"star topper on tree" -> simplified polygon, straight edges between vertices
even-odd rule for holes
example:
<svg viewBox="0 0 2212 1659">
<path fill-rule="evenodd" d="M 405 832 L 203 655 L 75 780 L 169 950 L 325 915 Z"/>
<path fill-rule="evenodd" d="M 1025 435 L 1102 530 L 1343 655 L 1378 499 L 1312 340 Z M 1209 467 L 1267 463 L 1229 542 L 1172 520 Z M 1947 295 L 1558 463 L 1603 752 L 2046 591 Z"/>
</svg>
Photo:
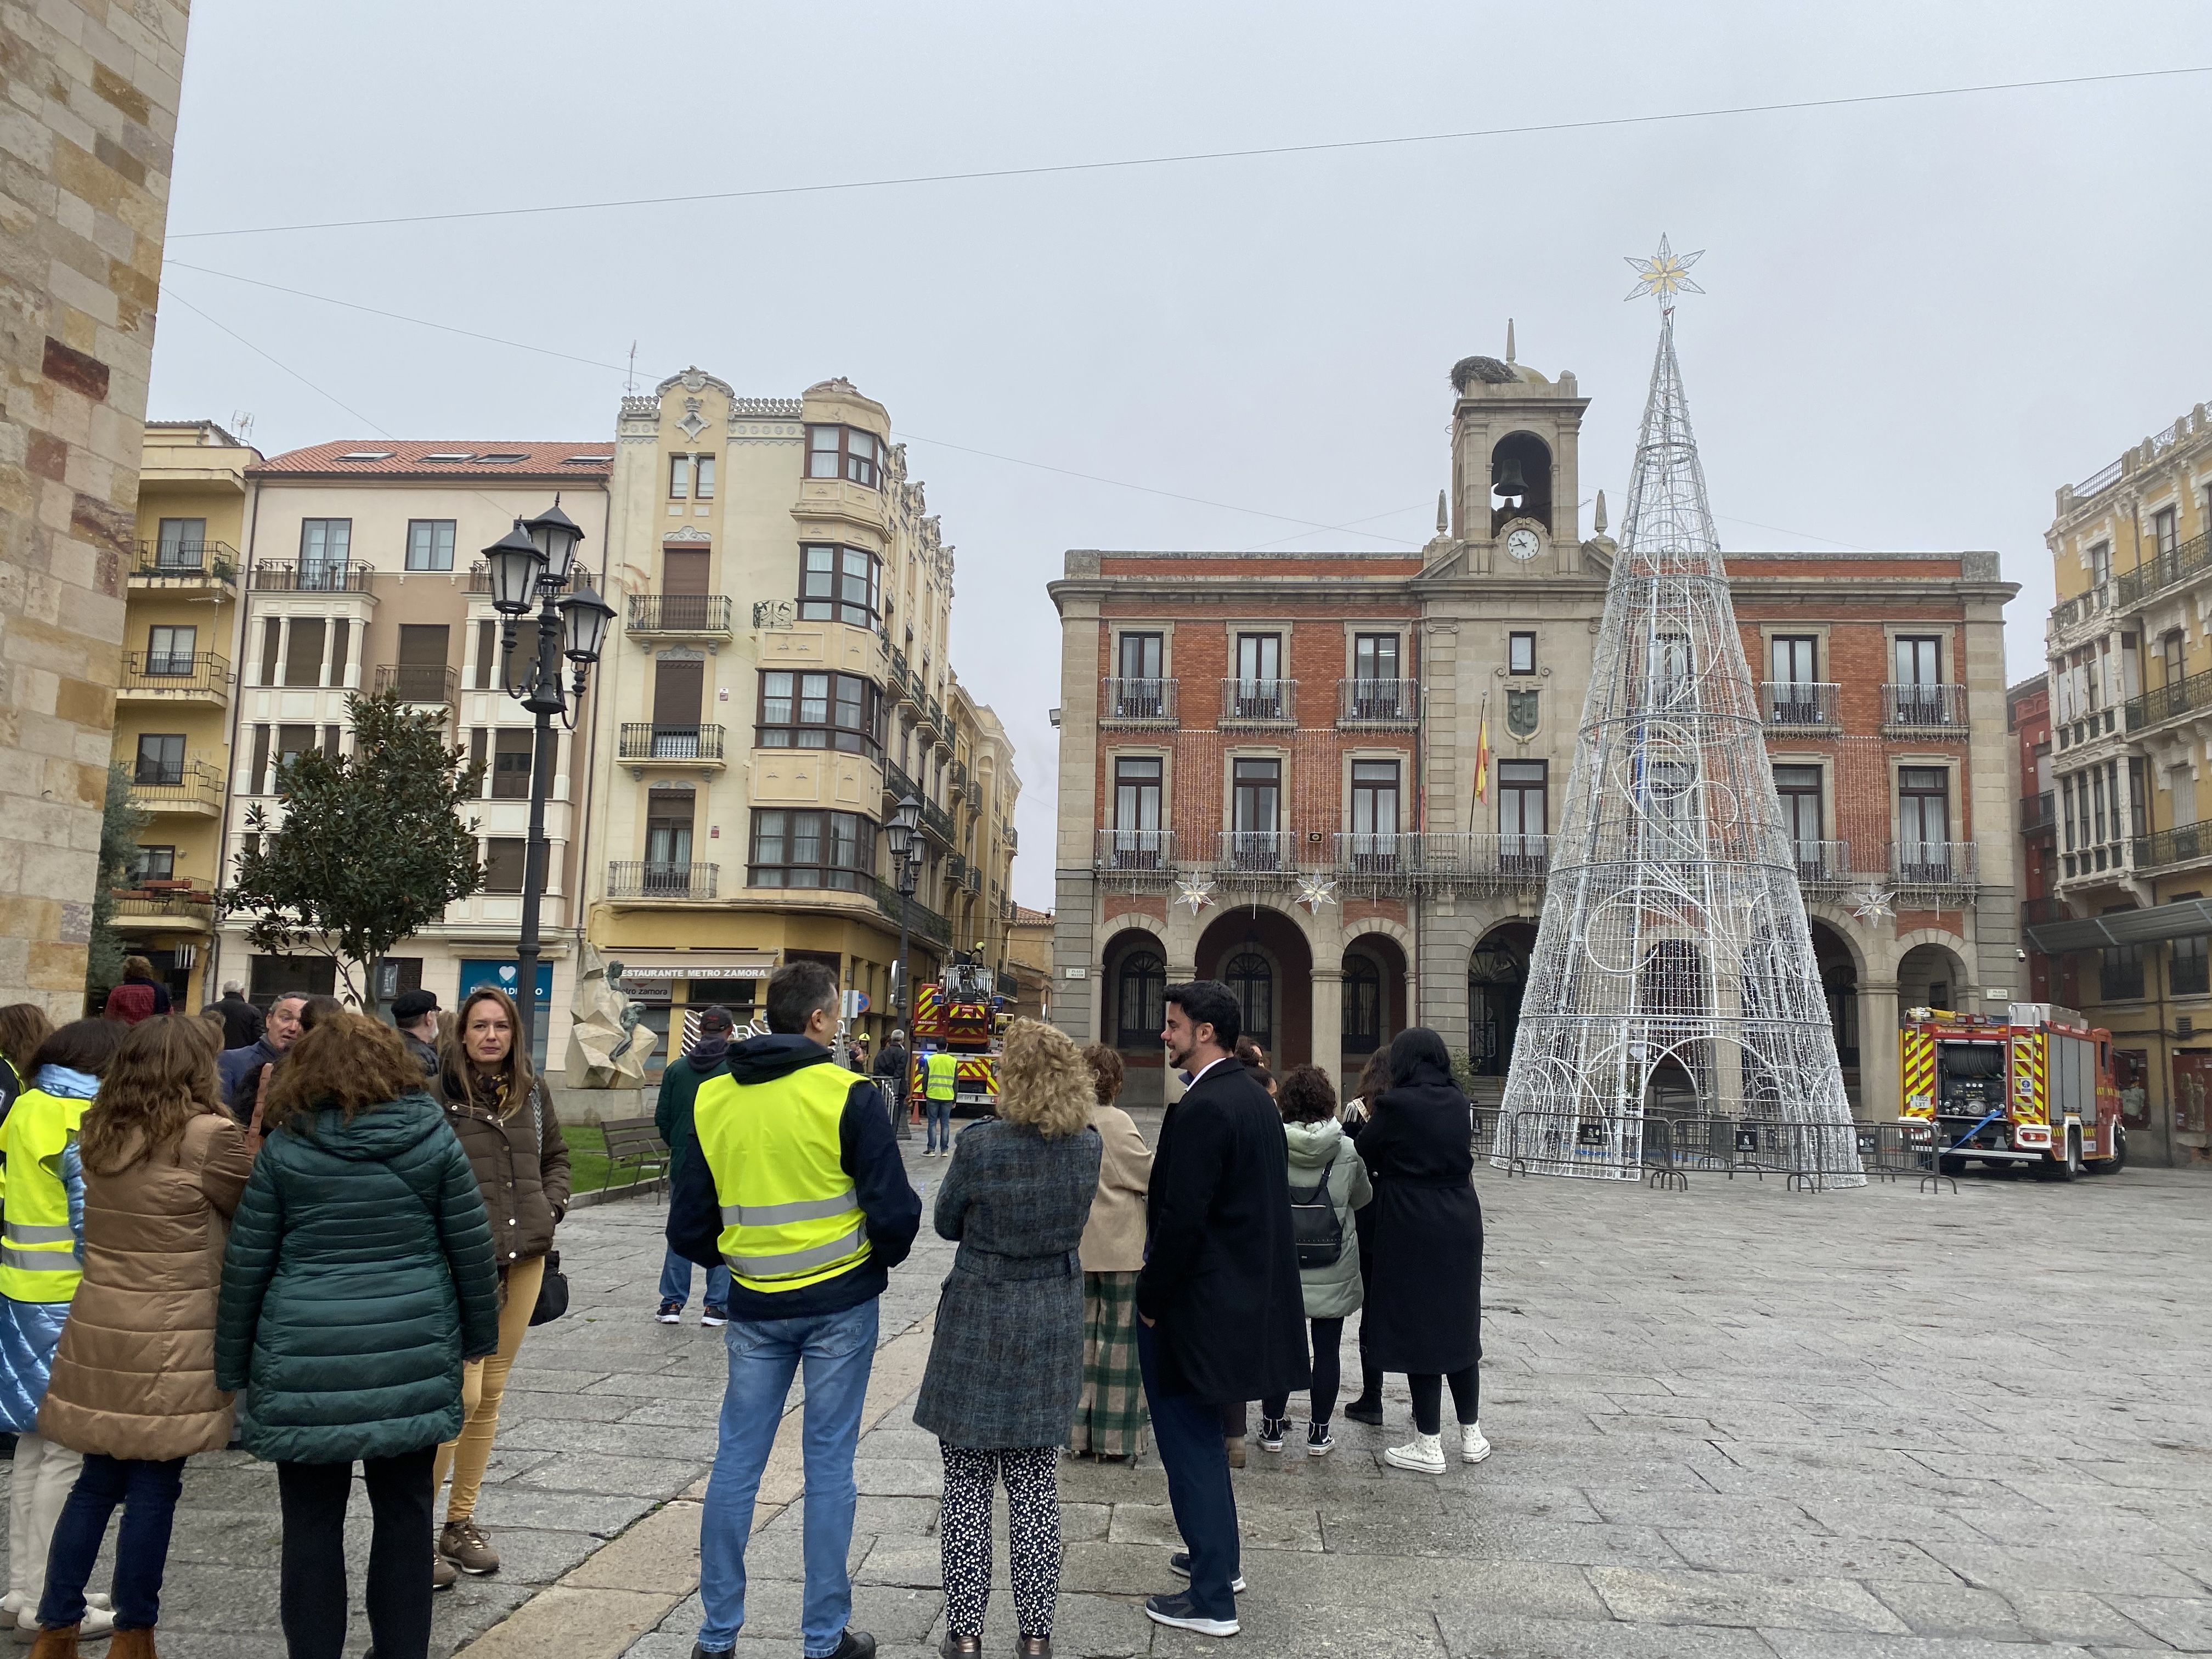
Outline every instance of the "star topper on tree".
<svg viewBox="0 0 2212 1659">
<path fill-rule="evenodd" d="M 1656 296 L 1666 311 L 1671 312 L 1675 295 L 1681 292 L 1702 294 L 1703 289 L 1686 276 L 1689 270 L 1702 256 L 1703 249 L 1679 257 L 1673 254 L 1668 236 L 1662 234 L 1655 256 L 1647 261 L 1626 256 L 1626 260 L 1639 276 L 1638 284 L 1626 299 L 1631 300 L 1648 295 Z"/>
</svg>

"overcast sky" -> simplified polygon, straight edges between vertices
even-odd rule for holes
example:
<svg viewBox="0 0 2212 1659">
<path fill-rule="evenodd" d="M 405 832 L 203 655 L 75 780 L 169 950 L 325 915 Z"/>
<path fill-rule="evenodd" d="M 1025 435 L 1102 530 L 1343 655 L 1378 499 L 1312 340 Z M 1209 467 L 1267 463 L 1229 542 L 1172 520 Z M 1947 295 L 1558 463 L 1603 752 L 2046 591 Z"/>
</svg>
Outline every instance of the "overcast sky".
<svg viewBox="0 0 2212 1659">
<path fill-rule="evenodd" d="M 2212 394 L 2212 225 L 2200 184 L 2212 127 L 2212 75 L 1304 155 L 565 214 L 258 235 L 192 235 L 226 228 L 713 191 L 1583 120 L 2212 63 L 2212 6 L 2191 3 L 1751 5 L 1522 4 L 702 5 L 195 0 L 151 410 L 163 419 L 251 413 L 264 453 L 339 438 L 584 438 L 611 433 L 623 372 L 479 343 L 180 269 L 182 262 L 621 365 L 635 340 L 642 387 L 694 362 L 750 394 L 787 395 L 840 374 L 884 403 L 958 556 L 954 666 L 1008 726 L 1024 783 L 1018 896 L 1050 905 L 1058 626 L 1044 590 L 1068 547 L 1387 547 L 1425 540 L 1446 471 L 1450 362 L 1501 348 L 1512 315 L 1522 362 L 1577 374 L 1589 410 L 1582 485 L 1621 500 L 1657 321 L 1622 261 L 1669 234 L 1709 292 L 1683 301 L 1678 343 L 1722 538 L 1731 548 L 1997 549 L 2021 592 L 2009 611 L 2013 677 L 2039 670 L 2053 494 Z"/>
</svg>

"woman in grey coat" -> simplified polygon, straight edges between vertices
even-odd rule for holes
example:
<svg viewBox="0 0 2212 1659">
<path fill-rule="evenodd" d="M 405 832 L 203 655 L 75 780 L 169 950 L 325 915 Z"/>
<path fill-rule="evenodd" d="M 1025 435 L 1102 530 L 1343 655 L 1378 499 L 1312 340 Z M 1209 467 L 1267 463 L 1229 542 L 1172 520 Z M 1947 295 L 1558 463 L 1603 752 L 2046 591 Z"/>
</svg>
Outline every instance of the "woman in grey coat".
<svg viewBox="0 0 2212 1659">
<path fill-rule="evenodd" d="M 1061 1031 L 1024 1018 L 1011 1026 L 998 1066 L 998 1118 L 976 1123 L 962 1133 L 934 1206 L 936 1231 L 961 1245 L 941 1296 L 932 1348 L 914 1419 L 939 1437 L 945 1469 L 939 1535 L 947 1627 L 939 1651 L 946 1656 L 980 1654 L 991 1577 L 993 1492 L 999 1479 L 1007 1486 L 1012 1584 L 1019 1621 L 1018 1656 L 1048 1656 L 1060 1556 L 1055 1462 L 1083 1389 L 1084 1293 L 1078 1253 L 1097 1182 L 1103 1146 L 1087 1121 L 1094 1091 L 1092 1074 L 1073 1042 Z"/>
<path fill-rule="evenodd" d="M 1313 1066 L 1295 1067 L 1279 1085 L 1278 1105 L 1285 1121 L 1289 1180 L 1294 1207 L 1310 1197 L 1327 1203 L 1340 1238 L 1340 1250 L 1332 1261 L 1300 1266 L 1301 1294 L 1311 1331 L 1312 1369 L 1307 1449 L 1309 1456 L 1325 1456 L 1334 1446 L 1329 1426 L 1339 1389 L 1340 1339 L 1345 1319 L 1363 1304 L 1362 1259 L 1354 1214 L 1370 1204 L 1374 1195 L 1364 1163 L 1338 1120 L 1335 1093 L 1326 1073 Z M 1279 1453 L 1290 1428 L 1287 1394 L 1262 1401 L 1261 1450 Z"/>
</svg>

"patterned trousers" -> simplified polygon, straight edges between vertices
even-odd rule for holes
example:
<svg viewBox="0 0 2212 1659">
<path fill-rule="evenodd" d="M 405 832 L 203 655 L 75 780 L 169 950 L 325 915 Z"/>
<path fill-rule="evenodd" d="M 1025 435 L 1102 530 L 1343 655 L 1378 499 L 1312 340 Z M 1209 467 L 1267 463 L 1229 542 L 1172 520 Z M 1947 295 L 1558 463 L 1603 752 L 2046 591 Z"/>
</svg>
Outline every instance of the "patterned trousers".
<svg viewBox="0 0 2212 1659">
<path fill-rule="evenodd" d="M 1060 1516 L 1056 1492 L 1057 1448 L 971 1449 L 941 1443 L 945 1473 L 940 1520 L 941 1560 L 948 1631 L 953 1635 L 982 1635 L 993 1571 L 992 1512 L 994 1486 L 1001 1477 L 1007 1489 L 1012 1580 L 1021 1635 L 1048 1638 L 1052 1630 L 1060 1562 Z"/>
<path fill-rule="evenodd" d="M 1068 1442 L 1071 1450 L 1105 1456 L 1133 1456 L 1138 1453 L 1147 1419 L 1141 1372 L 1136 1349 L 1135 1274 L 1133 1271 L 1084 1273 L 1085 1323 L 1084 1387 Z"/>
</svg>

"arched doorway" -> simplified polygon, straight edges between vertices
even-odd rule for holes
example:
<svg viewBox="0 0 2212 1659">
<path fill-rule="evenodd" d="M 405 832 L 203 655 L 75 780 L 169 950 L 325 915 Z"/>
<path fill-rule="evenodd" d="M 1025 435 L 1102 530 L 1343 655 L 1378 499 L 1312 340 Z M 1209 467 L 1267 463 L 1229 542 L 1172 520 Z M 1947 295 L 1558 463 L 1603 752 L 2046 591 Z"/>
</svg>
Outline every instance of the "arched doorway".
<svg viewBox="0 0 2212 1659">
<path fill-rule="evenodd" d="M 1406 1000 L 1407 957 L 1398 940 L 1386 933 L 1373 933 L 1358 935 L 1346 945 L 1344 955 L 1340 1034 L 1346 1074 L 1355 1074 L 1367 1055 L 1387 1045 L 1408 1023 Z"/>
<path fill-rule="evenodd" d="M 1120 1053 L 1126 1070 L 1124 1105 L 1157 1105 L 1162 1103 L 1164 1060 L 1159 1036 L 1164 1021 L 1164 994 L 1167 981 L 1165 952 L 1162 941 L 1148 931 L 1130 927 L 1113 935 L 1102 955 L 1098 1040 Z"/>
<path fill-rule="evenodd" d="M 1847 941 L 1825 921 L 1809 920 L 1810 933 L 1846 1093 L 1856 1104 L 1861 1095 L 1861 1036 L 1857 965 Z"/>
<path fill-rule="evenodd" d="M 1898 994 L 1900 1009 L 1921 1006 L 1957 1011 L 1969 993 L 1963 963 L 1957 955 L 1943 945 L 1929 942 L 1917 945 L 1905 953 L 1898 968 Z"/>
<path fill-rule="evenodd" d="M 1468 1023 L 1470 1061 L 1476 1077 L 1504 1079 L 1509 1071 L 1529 961 L 1536 939 L 1536 924 L 1531 921 L 1518 918 L 1493 927 L 1479 941 L 1470 958 L 1468 972 Z"/>
<path fill-rule="evenodd" d="M 1198 976 L 1224 981 L 1238 997 L 1251 1036 L 1267 1052 L 1269 1065 L 1277 1073 L 1311 1060 L 1312 958 L 1304 933 L 1294 921 L 1277 910 L 1263 908 L 1240 908 L 1217 917 L 1201 935 L 1194 957 Z"/>
</svg>

